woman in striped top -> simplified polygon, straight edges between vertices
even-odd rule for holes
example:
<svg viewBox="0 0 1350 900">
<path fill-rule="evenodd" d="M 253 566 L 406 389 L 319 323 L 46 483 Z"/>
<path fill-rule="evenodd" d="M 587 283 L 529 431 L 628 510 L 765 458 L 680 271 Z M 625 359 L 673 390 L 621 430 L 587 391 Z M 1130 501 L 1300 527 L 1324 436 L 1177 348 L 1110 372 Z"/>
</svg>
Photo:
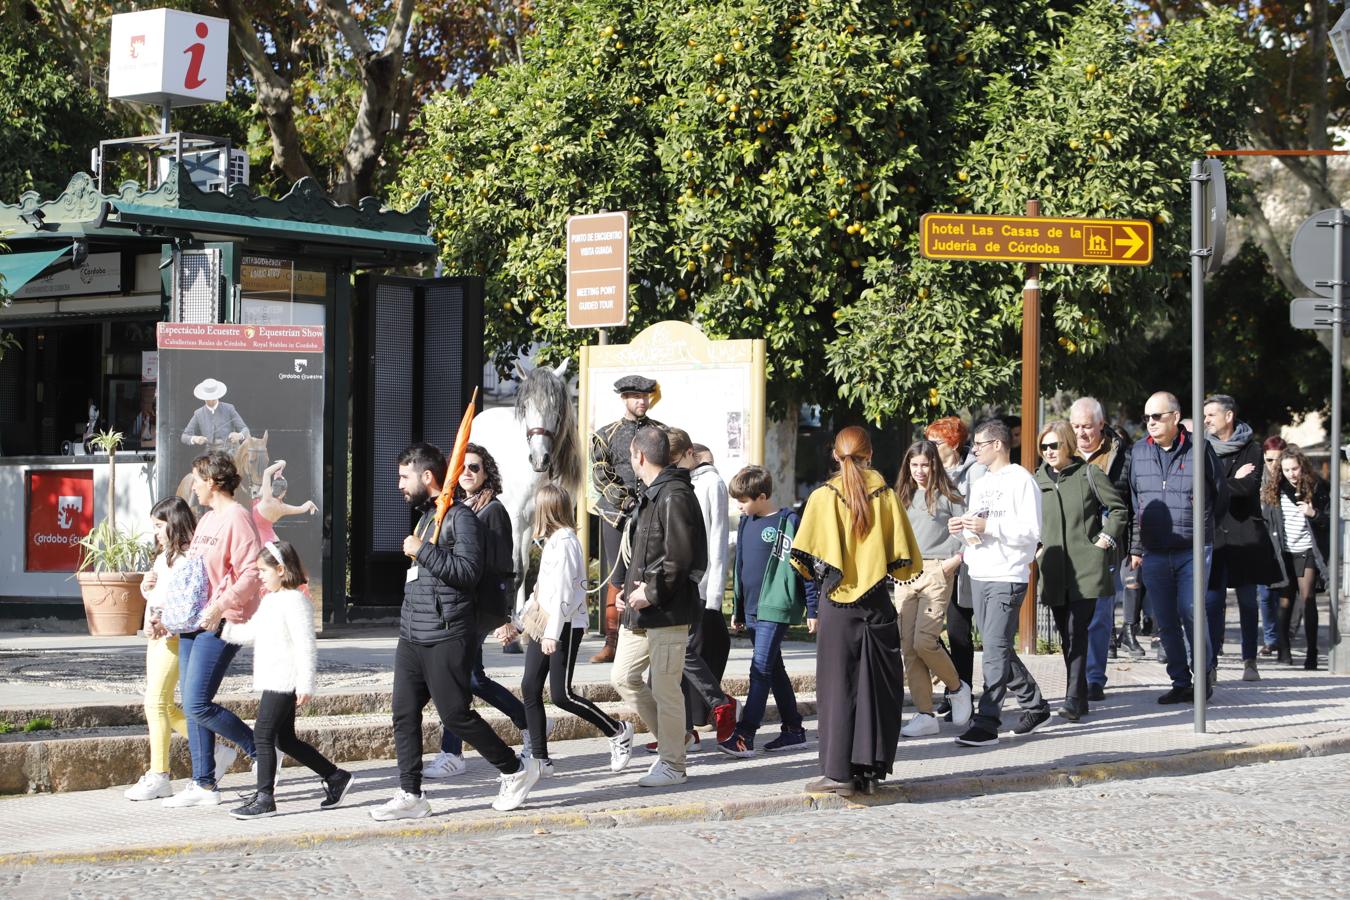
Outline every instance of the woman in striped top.
<svg viewBox="0 0 1350 900">
<path fill-rule="evenodd" d="M 1280 601 L 1278 645 L 1279 661 L 1292 664 L 1290 625 L 1296 601 L 1301 605 L 1307 647 L 1304 669 L 1316 669 L 1318 664 L 1318 615 L 1315 597 L 1318 578 L 1326 578 L 1325 555 L 1327 547 L 1330 496 L 1326 483 L 1314 473 L 1306 456 L 1295 446 L 1289 444 L 1279 456 L 1280 477 L 1268 479 L 1262 486 L 1262 500 L 1272 537 L 1280 553 L 1286 581 Z"/>
</svg>

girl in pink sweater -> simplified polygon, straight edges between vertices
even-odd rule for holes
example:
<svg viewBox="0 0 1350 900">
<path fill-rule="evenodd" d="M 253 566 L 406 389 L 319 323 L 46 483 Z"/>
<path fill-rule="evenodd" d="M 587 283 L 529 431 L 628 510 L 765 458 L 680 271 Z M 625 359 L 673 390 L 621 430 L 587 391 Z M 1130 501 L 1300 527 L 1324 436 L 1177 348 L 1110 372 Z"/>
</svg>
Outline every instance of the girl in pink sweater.
<svg viewBox="0 0 1350 900">
<path fill-rule="evenodd" d="M 260 543 L 251 513 L 233 499 L 241 480 L 229 456 L 217 450 L 194 460 L 192 489 L 199 503 L 208 510 L 197 524 L 189 554 L 203 560 L 212 592 L 203 613 L 201 630 L 179 635 L 180 695 L 189 723 L 188 733 L 194 776 L 186 788 L 162 802 L 168 807 L 215 806 L 221 801 L 216 781 L 228 771 L 238 754 L 234 748 L 217 744 L 217 736 L 226 738 L 254 759 L 256 754 L 252 731 L 231 711 L 214 702 L 214 697 L 239 647 L 219 637 L 225 621 L 245 623 L 259 607 L 259 583 L 257 564 Z"/>
</svg>

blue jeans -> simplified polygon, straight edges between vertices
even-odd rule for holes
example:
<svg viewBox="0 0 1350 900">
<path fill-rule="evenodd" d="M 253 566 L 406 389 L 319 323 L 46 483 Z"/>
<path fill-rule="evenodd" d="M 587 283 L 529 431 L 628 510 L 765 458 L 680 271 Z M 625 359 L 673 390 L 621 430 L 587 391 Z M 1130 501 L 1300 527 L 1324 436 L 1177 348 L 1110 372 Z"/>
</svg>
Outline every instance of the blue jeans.
<svg viewBox="0 0 1350 900">
<path fill-rule="evenodd" d="M 790 626 L 781 623 L 761 622 L 749 616 L 746 627 L 751 633 L 754 648 L 750 671 L 749 688 L 736 731 L 753 747 L 753 739 L 762 722 L 768 697 L 771 691 L 777 705 L 784 730 L 799 731 L 803 725 L 794 690 L 782 657 L 781 644 Z"/>
<path fill-rule="evenodd" d="M 1086 672 L 1088 684 L 1104 687 L 1107 683 L 1106 667 L 1113 630 L 1115 614 L 1115 594 L 1098 597 L 1088 630 Z"/>
<path fill-rule="evenodd" d="M 1259 608 L 1264 645 L 1272 648 L 1276 647 L 1278 642 L 1279 598 L 1279 591 L 1264 585 L 1259 585 L 1255 588 Z"/>
<path fill-rule="evenodd" d="M 180 635 L 179 642 L 180 690 L 184 713 L 188 720 L 188 736 L 193 780 L 202 787 L 213 788 L 216 784 L 214 753 L 216 735 L 224 737 L 238 746 L 250 758 L 256 757 L 252 730 L 232 712 L 214 702 L 214 697 L 239 647 L 225 642 L 212 631 Z"/>
<path fill-rule="evenodd" d="M 1220 653 L 1224 644 L 1226 624 L 1227 564 L 1224 554 L 1220 553 L 1213 558 L 1206 595 L 1206 615 L 1209 632 L 1210 646 Z M 1233 588 L 1238 601 L 1242 660 L 1256 659 L 1258 634 L 1258 608 L 1257 585 L 1245 584 Z"/>
<path fill-rule="evenodd" d="M 523 730 L 528 727 L 523 703 L 507 688 L 487 676 L 484 668 L 482 646 L 489 633 L 481 632 L 476 646 L 475 659 L 471 670 L 470 685 L 471 693 L 509 717 L 517 728 Z M 444 728 L 441 740 L 441 751 L 458 755 L 462 754 L 463 742 L 450 728 Z"/>
<path fill-rule="evenodd" d="M 1193 561 L 1191 549 L 1145 551 L 1140 576 L 1151 599 L 1152 610 L 1159 636 L 1167 656 L 1167 671 L 1174 688 L 1183 689 L 1192 686 L 1193 657 L 1188 653 L 1192 640 L 1193 616 Z M 1212 557 L 1212 546 L 1205 546 L 1204 560 L 1207 571 Z M 1206 659 L 1212 662 L 1213 656 L 1207 653 Z"/>
</svg>

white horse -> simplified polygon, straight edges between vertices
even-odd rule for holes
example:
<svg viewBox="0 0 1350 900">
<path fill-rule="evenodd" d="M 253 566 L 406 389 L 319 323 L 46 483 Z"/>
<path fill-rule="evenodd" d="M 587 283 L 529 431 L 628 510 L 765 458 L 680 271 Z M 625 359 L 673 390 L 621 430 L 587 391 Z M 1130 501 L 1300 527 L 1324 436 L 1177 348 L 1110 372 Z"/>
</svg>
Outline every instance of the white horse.
<svg viewBox="0 0 1350 900">
<path fill-rule="evenodd" d="M 514 409 L 494 408 L 474 417 L 470 441 L 487 449 L 497 463 L 502 482 L 501 501 L 511 518 L 514 541 L 513 566 L 518 579 L 516 609 L 522 609 L 525 601 L 524 577 L 528 567 L 535 494 L 542 484 L 551 481 L 568 491 L 574 501 L 582 484 L 583 462 L 577 434 L 577 418 L 565 377 L 568 365 L 566 361 L 555 369 L 537 367 L 527 374 L 517 393 Z"/>
</svg>

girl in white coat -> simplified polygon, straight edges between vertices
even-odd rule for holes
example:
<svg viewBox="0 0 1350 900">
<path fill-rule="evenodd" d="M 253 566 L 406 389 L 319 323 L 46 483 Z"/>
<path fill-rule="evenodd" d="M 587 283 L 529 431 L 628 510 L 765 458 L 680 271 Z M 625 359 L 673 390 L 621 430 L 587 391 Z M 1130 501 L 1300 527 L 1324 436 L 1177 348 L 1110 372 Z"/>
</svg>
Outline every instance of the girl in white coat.
<svg viewBox="0 0 1350 900">
<path fill-rule="evenodd" d="M 572 680 L 580 644 L 588 623 L 585 584 L 586 573 L 573 515 L 574 506 L 567 492 L 552 483 L 543 485 L 536 494 L 533 539 L 544 541 L 533 599 L 549 618 L 542 639 L 529 641 L 521 687 L 531 745 L 529 752 L 540 763 L 545 775 L 553 773 L 547 745 L 547 726 L 543 698 L 544 682 L 550 681 L 552 704 L 589 722 L 611 740 L 611 771 L 622 771 L 631 756 L 633 724 L 615 720 L 588 699 L 572 692 Z"/>
<path fill-rule="evenodd" d="M 222 638 L 230 643 L 253 643 L 254 690 L 262 691 L 253 733 L 257 754 L 256 776 L 257 791 L 248 803 L 231 811 L 231 815 L 241 820 L 273 816 L 276 812 L 274 796 L 279 750 L 314 771 L 323 780 L 324 798 L 319 807 L 326 809 L 339 806 L 353 783 L 352 774 L 335 766 L 315 748 L 295 736 L 296 709 L 310 701 L 315 691 L 316 652 L 313 613 L 310 601 L 300 589 L 308 580 L 296 550 L 289 542 L 269 540 L 258 555 L 257 568 L 266 590 L 257 612 L 245 623 L 229 623 Z"/>
</svg>

